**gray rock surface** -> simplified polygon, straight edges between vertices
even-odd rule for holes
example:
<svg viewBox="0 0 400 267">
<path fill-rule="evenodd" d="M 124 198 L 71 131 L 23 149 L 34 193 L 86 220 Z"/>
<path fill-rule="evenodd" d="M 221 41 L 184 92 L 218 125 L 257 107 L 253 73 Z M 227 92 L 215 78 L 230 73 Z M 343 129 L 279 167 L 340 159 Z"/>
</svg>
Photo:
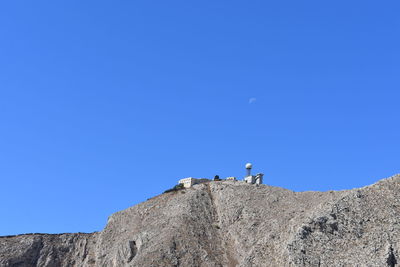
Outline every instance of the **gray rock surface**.
<svg viewBox="0 0 400 267">
<path fill-rule="evenodd" d="M 391 266 L 399 266 L 400 234 L 400 176 L 396 175 L 370 186 L 352 190 L 319 192 L 296 192 L 266 185 L 250 185 L 242 182 L 226 181 L 214 181 L 209 183 L 196 185 L 191 188 L 164 194 L 110 216 L 107 225 L 103 231 L 90 234 L 62 234 L 56 235 L 34 234 L 0 237 L 0 266 L 182 266 Z"/>
</svg>

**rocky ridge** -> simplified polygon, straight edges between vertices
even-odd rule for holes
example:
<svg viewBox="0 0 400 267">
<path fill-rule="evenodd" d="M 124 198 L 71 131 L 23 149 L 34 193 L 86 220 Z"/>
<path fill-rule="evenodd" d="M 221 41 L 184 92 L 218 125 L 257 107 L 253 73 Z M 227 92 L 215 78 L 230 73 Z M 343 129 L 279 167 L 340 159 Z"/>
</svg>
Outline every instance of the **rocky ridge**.
<svg viewBox="0 0 400 267">
<path fill-rule="evenodd" d="M 51 235 L 45 234 L 34 234 L 0 237 L 0 266 L 205 266 L 397 266 L 399 261 L 400 239 L 400 174 L 380 181 L 373 185 L 351 190 L 319 192 L 295 192 L 281 188 L 264 185 L 250 185 L 242 182 L 226 181 L 217 181 L 196 185 L 191 188 L 163 194 L 110 216 L 105 229 L 100 232 L 89 234 L 80 233 Z"/>
</svg>

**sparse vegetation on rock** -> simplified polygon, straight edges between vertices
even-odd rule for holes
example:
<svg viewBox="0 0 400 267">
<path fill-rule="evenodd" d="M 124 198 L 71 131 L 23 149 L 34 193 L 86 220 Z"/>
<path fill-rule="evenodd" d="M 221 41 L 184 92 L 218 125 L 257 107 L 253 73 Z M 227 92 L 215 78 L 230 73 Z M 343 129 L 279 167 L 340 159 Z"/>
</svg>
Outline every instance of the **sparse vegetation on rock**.
<svg viewBox="0 0 400 267">
<path fill-rule="evenodd" d="M 166 193 L 178 191 L 184 189 L 185 189 L 183 184 L 181 183 L 180 183 L 176 185 L 172 188 L 164 191 L 164 193 Z"/>
</svg>

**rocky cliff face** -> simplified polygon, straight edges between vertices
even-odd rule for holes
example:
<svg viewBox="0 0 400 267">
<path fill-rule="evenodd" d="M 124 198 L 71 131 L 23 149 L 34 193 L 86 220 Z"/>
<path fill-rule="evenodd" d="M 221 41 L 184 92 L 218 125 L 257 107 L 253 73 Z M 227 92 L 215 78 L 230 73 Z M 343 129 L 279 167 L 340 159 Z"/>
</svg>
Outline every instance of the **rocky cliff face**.
<svg viewBox="0 0 400 267">
<path fill-rule="evenodd" d="M 160 195 L 140 204 L 110 216 L 107 225 L 102 232 L 90 234 L 68 234 L 52 235 L 40 234 L 0 237 L 0 266 L 182 266 L 391 266 L 398 266 L 400 245 L 400 176 L 398 175 L 363 188 L 343 191 L 315 192 L 294 192 L 280 188 L 263 185 L 249 185 L 241 182 L 221 181 L 198 185 L 192 188 Z"/>
</svg>

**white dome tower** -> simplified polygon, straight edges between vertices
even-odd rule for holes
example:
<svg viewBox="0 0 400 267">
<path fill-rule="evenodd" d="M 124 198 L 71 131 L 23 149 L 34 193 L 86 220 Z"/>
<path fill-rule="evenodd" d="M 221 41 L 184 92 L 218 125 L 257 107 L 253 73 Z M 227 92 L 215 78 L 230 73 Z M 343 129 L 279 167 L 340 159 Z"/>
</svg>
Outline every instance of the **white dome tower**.
<svg viewBox="0 0 400 267">
<path fill-rule="evenodd" d="M 252 163 L 251 165 L 251 163 L 247 163 L 245 166 L 247 171 L 247 176 L 251 176 Z"/>
</svg>

